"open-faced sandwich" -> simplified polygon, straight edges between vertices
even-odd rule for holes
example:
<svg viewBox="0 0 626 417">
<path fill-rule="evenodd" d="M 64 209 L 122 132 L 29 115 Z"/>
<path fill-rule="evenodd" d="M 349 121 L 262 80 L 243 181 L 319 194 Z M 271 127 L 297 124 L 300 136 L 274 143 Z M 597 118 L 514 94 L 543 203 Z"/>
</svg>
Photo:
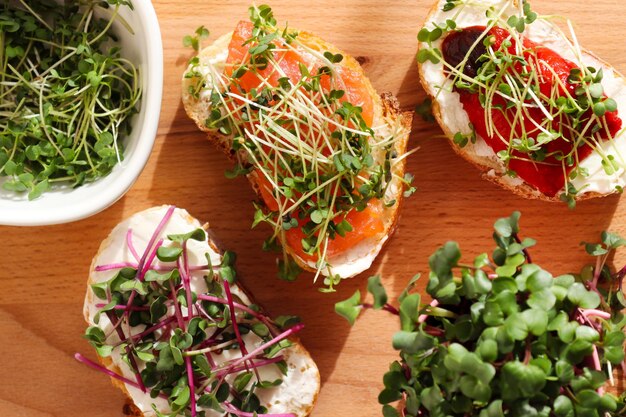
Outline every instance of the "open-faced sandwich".
<svg viewBox="0 0 626 417">
<path fill-rule="evenodd" d="M 236 281 L 232 253 L 221 254 L 200 223 L 184 210 L 163 205 L 138 213 L 116 226 L 101 246 L 92 263 L 83 313 L 89 326 L 85 335 L 97 351 L 101 365 L 77 353 L 79 361 L 108 375 L 130 400 L 125 412 L 137 416 L 240 416 L 303 417 L 309 415 L 315 403 L 320 385 L 318 369 L 307 351 L 294 335 L 303 327 L 294 316 L 282 316 L 272 321 Z"/>
<path fill-rule="evenodd" d="M 552 16 L 539 16 L 524 0 L 440 0 L 434 6 L 418 36 L 419 48 L 420 78 L 425 89 L 433 100 L 433 113 L 457 152 L 478 167 L 485 177 L 525 197 L 553 201 L 563 200 L 573 204 L 576 200 L 620 192 L 626 181 L 626 142 L 621 118 L 626 114 L 626 84 L 623 77 L 611 66 L 593 55 L 579 45 L 570 21 Z"/>
<path fill-rule="evenodd" d="M 326 283 L 330 287 L 340 279 L 353 276 L 367 269 L 393 231 L 403 193 L 412 192 L 411 177 L 403 173 L 412 115 L 399 112 L 396 100 L 389 94 L 378 95 L 356 60 L 314 35 L 289 28 L 278 28 L 269 6 L 250 7 L 250 21 L 240 21 L 233 32 L 222 36 L 192 59 L 184 75 L 183 100 L 187 113 L 204 132 L 236 162 L 235 173 L 246 175 L 260 199 L 253 225 L 264 222 L 272 226 L 274 232 L 265 245 L 270 247 L 278 240 L 283 247 L 284 257 L 280 264 L 281 276 L 292 280 L 301 267 L 327 276 Z"/>
</svg>

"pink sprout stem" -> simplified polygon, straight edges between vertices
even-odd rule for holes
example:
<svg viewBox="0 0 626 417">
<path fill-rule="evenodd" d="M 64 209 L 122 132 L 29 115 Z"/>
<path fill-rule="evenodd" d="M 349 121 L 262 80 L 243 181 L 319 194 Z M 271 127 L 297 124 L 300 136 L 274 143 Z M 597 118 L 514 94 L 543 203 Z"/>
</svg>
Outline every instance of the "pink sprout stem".
<svg viewBox="0 0 626 417">
<path fill-rule="evenodd" d="M 163 239 L 160 239 L 154 248 L 150 253 L 147 258 L 148 262 L 144 264 L 142 263 L 145 259 L 143 258 L 138 267 L 138 272 L 137 279 L 143 282 L 145 274 L 149 268 L 153 261 L 156 256 L 157 250 L 163 244 Z M 133 290 L 130 295 L 127 304 L 130 307 L 137 293 L 137 292 Z M 124 312 L 126 319 L 128 316 L 129 309 Z M 144 253 L 144 258 L 146 255 Z"/>
<path fill-rule="evenodd" d="M 597 371 L 601 371 L 602 370 L 598 352 L 597 348 L 594 344 L 593 346 L 593 350 L 592 357 L 594 367 Z M 600 396 L 604 395 L 604 389 L 601 385 L 597 390 L 597 392 Z"/>
<path fill-rule="evenodd" d="M 248 353 L 238 327 L 236 319 L 235 310 L 233 303 L 232 295 L 230 290 L 230 286 L 227 280 L 223 280 L 223 284 L 227 301 L 228 303 L 231 321 L 235 335 L 240 347 L 243 356 L 247 355 Z"/>
<path fill-rule="evenodd" d="M 279 334 L 274 330 L 275 326 L 269 321 L 267 317 L 257 312 L 246 306 L 236 302 L 233 299 L 233 306 L 238 309 L 243 311 L 251 315 L 261 321 L 269 327 L 273 334 Z M 208 301 L 223 304 L 228 304 L 228 300 L 210 295 L 198 294 L 197 297 L 200 300 Z"/>
<path fill-rule="evenodd" d="M 95 267 L 95 271 L 99 272 L 104 271 L 106 271 L 116 269 L 121 269 L 127 267 L 137 268 L 137 264 L 129 262 L 122 262 L 120 263 L 116 263 L 103 265 L 99 265 Z"/>
<path fill-rule="evenodd" d="M 143 389 L 139 384 L 120 375 L 114 372 L 109 369 L 98 364 L 85 357 L 79 353 L 75 353 L 74 358 L 79 362 L 93 369 L 97 370 L 106 374 L 112 378 L 116 379 L 123 382 L 128 385 L 132 386 L 138 389 Z M 168 396 L 163 395 L 159 395 L 165 398 Z"/>
<path fill-rule="evenodd" d="M 163 245 L 164 239 L 159 239 L 154 248 L 151 252 L 147 259 L 142 270 L 139 273 L 138 280 L 143 281 L 146 273 L 150 268 L 151 270 L 151 266 L 157 254 L 158 249 Z"/>
<path fill-rule="evenodd" d="M 234 307 L 233 300 L 230 288 L 230 285 L 227 280 L 223 280 L 223 284 L 226 296 L 228 303 L 231 322 L 243 357 L 248 354 L 243 338 L 241 336 L 239 328 L 236 319 L 235 309 Z M 260 380 L 257 368 L 253 368 L 256 378 Z M 247 363 L 244 363 L 247 370 Z"/>
<path fill-rule="evenodd" d="M 120 262 L 109 264 L 99 265 L 95 267 L 95 271 L 99 272 L 117 269 L 120 269 L 128 267 L 137 269 L 139 264 L 131 262 Z M 211 269 L 216 270 L 220 267 L 214 267 L 212 268 L 208 265 L 193 265 L 188 267 L 188 271 L 202 271 Z M 172 271 L 174 267 L 167 265 L 152 265 L 150 269 L 160 272 L 167 272 Z"/>
<path fill-rule="evenodd" d="M 208 301 L 228 305 L 229 303 L 227 299 L 217 297 L 209 295 L 202 294 L 198 294 L 197 297 L 200 300 Z M 257 312 L 244 305 L 238 303 L 233 301 L 233 306 L 254 316 L 260 318 L 261 315 Z"/>
<path fill-rule="evenodd" d="M 178 324 L 181 329 L 185 330 L 184 322 L 183 319 L 182 314 L 179 307 L 180 307 L 177 302 L 174 302 L 174 308 L 175 316 L 177 320 Z M 176 292 L 173 284 L 170 280 L 170 286 L 173 300 L 176 300 Z"/>
<path fill-rule="evenodd" d="M 129 250 L 135 259 L 139 262 L 140 258 L 132 242 L 132 234 L 133 236 L 132 228 L 129 228 L 126 235 L 126 240 L 127 246 Z"/>
<path fill-rule="evenodd" d="M 271 346 L 279 342 L 293 334 L 297 333 L 304 328 L 303 324 L 299 323 L 288 329 L 280 334 L 269 341 L 259 346 L 250 352 L 246 355 L 236 360 L 225 369 L 229 371 L 244 362 L 254 357 L 259 353 Z"/>
<path fill-rule="evenodd" d="M 186 366 L 188 383 L 190 392 L 190 399 L 191 417 L 196 417 L 197 413 L 196 408 L 197 404 L 196 403 L 196 397 L 192 365 L 190 357 L 185 357 L 185 362 Z"/>
<path fill-rule="evenodd" d="M 592 289 L 597 292 L 597 286 L 602 270 L 602 261 L 601 257 L 597 257 L 596 262 L 596 266 L 595 266 L 593 279 L 589 284 L 591 288 Z"/>
<path fill-rule="evenodd" d="M 399 310 L 390 304 L 389 305 L 388 303 L 383 306 L 383 310 L 395 315 L 399 315 L 400 314 Z"/>
<path fill-rule="evenodd" d="M 115 310 L 121 310 L 140 311 L 149 311 L 149 307 L 132 306 L 122 305 L 116 305 L 112 307 Z M 106 304 L 104 303 L 97 303 L 96 306 L 98 308 L 102 308 L 106 306 Z"/>
<path fill-rule="evenodd" d="M 426 321 L 428 319 L 429 315 L 427 314 L 423 314 L 418 317 L 418 323 L 422 323 Z M 436 307 L 439 305 L 439 301 L 435 299 L 431 301 L 430 306 L 431 307 Z"/>
<path fill-rule="evenodd" d="M 601 310 L 595 309 L 582 309 L 581 311 L 584 316 L 588 318 L 591 317 L 598 317 L 607 320 L 611 318 L 611 314 L 607 312 Z"/>
<path fill-rule="evenodd" d="M 158 237 L 159 237 L 165 226 L 171 217 L 175 209 L 175 206 L 170 206 L 159 224 L 151 237 L 143 255 L 139 262 L 138 269 L 143 270 L 144 265 L 149 253 Z"/>
<path fill-rule="evenodd" d="M 182 248 L 183 249 L 182 256 L 182 264 L 180 257 L 177 261 L 177 266 L 180 272 L 182 279 L 183 285 L 185 290 L 187 303 L 187 320 L 189 321 L 193 316 L 193 311 L 192 294 L 190 284 L 190 275 L 188 267 L 187 242 L 184 240 Z"/>
<path fill-rule="evenodd" d="M 143 281 L 143 277 L 145 273 L 146 260 L 150 257 L 150 261 L 147 265 L 149 266 L 156 255 L 156 247 L 151 255 L 151 250 L 159 236 L 175 210 L 175 206 L 168 206 L 168 209 L 151 237 L 145 250 L 141 258 L 137 267 L 138 273 L 139 274 L 137 278 L 141 281 Z M 135 297 L 136 291 L 132 291 L 127 304 L 130 306 Z M 128 318 L 128 310 L 124 313 L 126 318 Z M 160 244 L 164 241 L 161 239 Z"/>
<path fill-rule="evenodd" d="M 130 339 L 133 340 L 137 339 L 141 339 L 145 336 L 150 334 L 159 329 L 169 324 L 175 320 L 175 316 L 171 316 L 164 320 L 147 329 L 140 333 L 133 335 L 132 335 L 127 339 L 126 340 Z M 123 341 L 119 343 L 123 343 Z"/>
<path fill-rule="evenodd" d="M 234 368 L 227 371 L 226 370 L 217 372 L 216 376 L 221 378 L 222 377 L 229 374 L 240 372 L 247 370 L 249 367 L 258 368 L 269 365 L 277 363 L 285 359 L 282 355 L 281 355 L 274 358 L 267 359 L 263 360 L 253 361 L 249 361 L 247 365 L 239 367 Z"/>
<path fill-rule="evenodd" d="M 146 388 L 141 377 L 137 363 L 135 357 L 132 353 L 131 346 L 127 344 L 126 349 L 128 359 L 134 372 L 137 383 L 140 388 L 145 394 Z M 120 340 L 125 340 L 126 337 L 122 328 L 117 326 L 122 320 L 116 320 L 115 315 L 111 311 L 107 311 L 106 314 L 110 321 L 114 326 Z"/>
<path fill-rule="evenodd" d="M 393 306 L 387 303 L 382 306 L 382 310 L 383 310 L 395 315 L 399 315 L 400 314 L 398 310 Z M 367 308 L 367 309 L 375 307 L 370 303 L 363 303 L 362 306 L 363 308 Z"/>
</svg>

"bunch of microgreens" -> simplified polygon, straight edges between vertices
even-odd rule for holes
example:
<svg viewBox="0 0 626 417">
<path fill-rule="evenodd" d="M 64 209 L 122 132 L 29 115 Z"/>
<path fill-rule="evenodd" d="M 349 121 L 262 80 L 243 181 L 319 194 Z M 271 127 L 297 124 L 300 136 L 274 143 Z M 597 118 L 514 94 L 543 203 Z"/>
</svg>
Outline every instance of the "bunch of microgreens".
<svg viewBox="0 0 626 417">
<path fill-rule="evenodd" d="M 341 278 L 332 274 L 326 253 L 328 242 L 338 236 L 344 236 L 354 229 L 344 217 L 350 210 L 364 210 L 370 201 L 390 207 L 398 203 L 386 193 L 393 182 L 407 185 L 406 196 L 413 194 L 412 175 L 398 176 L 393 168 L 409 154 L 398 155 L 393 146 L 405 132 L 399 122 L 388 132 L 378 132 L 376 126 L 367 126 L 362 116 L 362 108 L 341 100 L 345 93 L 338 67 L 343 60 L 343 55 L 319 51 L 300 41 L 298 31 L 278 28 L 271 9 L 264 5 L 249 8 L 250 19 L 254 26 L 251 38 L 245 42 L 250 48 L 241 62 L 233 65 L 230 77 L 209 62 L 202 62 L 196 57 L 192 59 L 186 77 L 196 81 L 189 86 L 189 93 L 199 100 L 201 94 L 210 94 L 211 113 L 206 122 L 207 126 L 233 139 L 230 144 L 238 162 L 233 171 L 227 172 L 227 177 L 252 174 L 263 178 L 271 187 L 278 206 L 276 211 L 257 204 L 253 228 L 261 222 L 273 226 L 274 232 L 264 244 L 265 248 L 276 248 L 276 238 L 285 243 L 285 232 L 303 222 L 304 239 L 300 242 L 304 252 L 317 258 L 318 275 L 324 270 L 329 276 L 324 280 L 329 291 Z M 295 83 L 286 76 L 277 61 L 280 52 L 300 51 L 323 65 L 317 69 L 299 62 L 301 78 Z M 279 262 L 280 276 L 288 280 L 294 280 L 302 270 L 283 249 L 283 260 Z M 256 74 L 260 81 L 259 87 L 246 91 L 239 85 L 239 79 L 246 74 Z M 199 41 L 209 34 L 202 26 L 195 35 L 184 38 L 184 44 L 198 49 Z M 259 72 L 268 68 L 281 76 L 275 86 Z M 321 81 L 328 79 L 331 88 L 322 87 Z"/>
<path fill-rule="evenodd" d="M 175 210 L 171 206 L 154 232 L 143 254 L 139 255 L 133 244 L 131 228 L 127 234 L 127 250 L 135 257 L 135 261 L 96 266 L 95 271 L 118 270 L 111 279 L 90 286 L 95 298 L 103 300 L 94 318 L 95 325 L 87 328 L 85 336 L 103 359 L 118 353 L 135 375 L 135 380 L 131 380 L 76 353 L 77 360 L 114 378 L 147 393 L 152 397 L 166 399 L 170 408 L 169 413 L 152 406 L 158 417 L 190 416 L 204 417 L 208 409 L 235 416 L 261 415 L 270 417 L 294 417 L 293 414 L 267 414 L 267 409 L 261 405 L 256 391 L 278 386 L 283 379 L 271 381 L 260 379 L 259 368 L 274 365 L 286 376 L 288 366 L 280 352 L 292 344 L 287 337 L 303 329 L 296 316 L 282 316 L 273 321 L 261 312 L 258 306 L 247 303 L 236 295 L 235 286 L 234 254 L 226 251 L 220 265 L 212 265 L 210 254 L 206 253 L 207 265 L 189 265 L 187 246 L 191 240 L 207 241 L 204 229 L 196 229 L 184 234 L 167 235 L 168 246 L 160 235 Z M 192 274 L 203 272 L 207 291 L 197 292 L 191 288 L 203 287 Z M 219 354 L 229 350 L 242 354 L 219 363 Z M 254 346 L 244 343 L 249 333 L 257 336 Z M 102 323 L 104 315 L 108 321 Z"/>
<path fill-rule="evenodd" d="M 497 245 L 490 260 L 486 253 L 475 258 L 473 264 L 462 264 L 458 243 L 448 242 L 429 258 L 430 274 L 426 290 L 433 300 L 430 304 L 422 304 L 420 294 L 412 292 L 419 276 L 414 277 L 399 298 L 399 309 L 389 305 L 379 277 L 371 277 L 367 287 L 374 299 L 373 305 L 360 303 L 360 293 L 336 305 L 336 310 L 352 323 L 364 307 L 382 308 L 399 316 L 401 329 L 393 338 L 393 347 L 400 351 L 400 361 L 393 362 L 383 379 L 385 387 L 378 397 L 385 417 L 400 416 L 391 403 L 401 400 L 402 416 L 474 416 L 487 417 L 510 416 L 605 417 L 626 415 L 625 395 L 618 397 L 605 391 L 606 379 L 614 386 L 613 367 L 625 369 L 624 348 L 626 317 L 621 311 L 626 305 L 621 287 L 626 268 L 614 274 L 605 264 L 612 251 L 626 244 L 626 240 L 607 232 L 602 233 L 602 244 L 586 244 L 587 253 L 598 257 L 595 265 L 584 268 L 580 274 L 555 277 L 531 261 L 528 249 L 536 243 L 533 239 L 519 239 L 519 211 L 510 217 L 497 220 L 493 237 Z"/>
<path fill-rule="evenodd" d="M 132 31 L 118 15 L 120 7 L 132 7 L 131 2 L 122 0 L 66 2 L 61 6 L 54 0 L 27 1 L 4 1 L 0 9 L 0 177 L 4 176 L 3 189 L 15 192 L 28 192 L 28 199 L 35 199 L 56 183 L 67 183 L 74 187 L 93 181 L 109 173 L 122 158 L 123 147 L 121 141 L 130 131 L 129 119 L 136 112 L 141 93 L 139 73 L 132 63 L 122 57 L 110 28 L 115 20 L 119 21 Z"/>
<path fill-rule="evenodd" d="M 478 94 L 481 103 L 484 108 L 488 133 L 509 145 L 497 154 L 507 168 L 507 174 L 515 178 L 516 173 L 507 167 L 512 158 L 531 161 L 535 164 L 561 164 L 564 173 L 570 172 L 565 177 L 564 190 L 560 198 L 574 208 L 576 194 L 581 191 L 570 182 L 578 176 L 589 177 L 589 172 L 579 165 L 578 148 L 585 143 L 602 157 L 602 166 L 607 175 L 612 175 L 624 166 L 624 162 L 605 152 L 600 144 L 606 140 L 614 140 L 607 124 L 605 113 L 617 110 L 616 100 L 605 96 L 602 84 L 603 70 L 585 65 L 571 21 L 565 19 L 573 39 L 572 43 L 555 22 L 556 16 L 538 16 L 526 0 L 518 2 L 518 15 L 506 16 L 513 4 L 512 0 L 505 3 L 501 9 L 484 6 L 488 19 L 485 32 L 467 52 L 464 59 L 455 68 L 445 61 L 437 42 L 448 33 L 457 30 L 456 20 L 466 7 L 476 8 L 480 5 L 471 0 L 448 0 L 443 7 L 444 11 L 456 11 L 454 16 L 443 24 L 430 29 L 424 28 L 418 33 L 418 40 L 424 44 L 417 55 L 418 62 L 442 63 L 451 80 L 450 85 L 438 86 L 439 92 L 452 87 Z M 576 57 L 578 68 L 572 69 L 569 76 L 569 82 L 576 87 L 574 95 L 570 94 L 558 76 L 554 72 L 554 84 L 549 97 L 542 93 L 539 87 L 540 62 L 536 59 L 526 59 L 525 55 L 534 53 L 523 48 L 523 38 L 526 27 L 539 19 L 557 32 L 570 46 Z M 501 133 L 493 121 L 493 111 L 515 110 L 510 134 Z M 494 27 L 501 27 L 510 33 L 510 38 L 502 42 L 500 49 L 494 50 L 492 37 L 485 35 Z M 569 140 L 573 141 L 571 151 L 565 155 L 562 151 L 547 153 L 544 146 L 555 140 Z M 456 132 L 454 142 L 462 148 L 470 141 L 475 142 L 476 136 L 470 124 L 470 133 Z M 485 50 L 477 62 L 479 66 L 475 75 L 465 73 L 464 69 L 472 54 Z M 529 115 L 529 109 L 539 108 L 545 116 L 539 123 Z M 532 120 L 536 128 L 531 132 L 526 131 L 524 120 Z M 506 109 L 493 102 L 496 97 L 506 100 Z M 514 54 L 510 50 L 511 45 L 517 46 Z M 616 186 L 617 192 L 622 192 L 622 187 Z M 523 133 L 518 137 L 519 129 Z"/>
</svg>

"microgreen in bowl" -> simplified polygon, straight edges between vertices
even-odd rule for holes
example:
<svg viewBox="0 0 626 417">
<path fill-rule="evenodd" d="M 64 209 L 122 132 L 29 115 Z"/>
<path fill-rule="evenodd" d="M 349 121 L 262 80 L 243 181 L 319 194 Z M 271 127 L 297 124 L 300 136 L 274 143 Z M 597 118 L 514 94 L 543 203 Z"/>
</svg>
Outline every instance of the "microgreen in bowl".
<svg viewBox="0 0 626 417">
<path fill-rule="evenodd" d="M 54 184 L 64 184 L 74 187 L 94 181 L 110 172 L 123 158 L 124 138 L 130 133 L 132 116 L 136 114 L 141 95 L 141 81 L 139 71 L 134 64 L 122 56 L 118 40 L 112 29 L 113 23 L 117 21 L 132 33 L 132 29 L 119 17 L 120 7 L 133 7 L 130 2 L 121 0 L 70 2 L 60 5 L 53 0 L 32 2 L 4 2 L 0 9 L 0 177 L 5 177 L 2 186 L 5 191 L 19 195 L 27 192 L 29 200 L 37 199 Z"/>
<path fill-rule="evenodd" d="M 601 244 L 586 244 L 587 253 L 597 257 L 596 265 L 584 267 L 580 274 L 555 276 L 532 262 L 528 249 L 536 243 L 533 239 L 519 239 L 519 211 L 510 217 L 497 220 L 493 237 L 497 245 L 490 259 L 486 253 L 476 257 L 472 264 L 461 263 L 461 253 L 457 242 L 448 242 L 429 258 L 430 274 L 426 290 L 433 300 L 425 305 L 414 288 L 419 276 L 414 277 L 400 296 L 398 309 L 389 304 L 379 277 L 371 277 L 367 288 L 375 301 L 371 304 L 362 303 L 358 290 L 351 298 L 336 304 L 336 311 L 353 323 L 363 308 L 384 309 L 399 317 L 401 330 L 393 336 L 393 347 L 400 352 L 400 360 L 393 362 L 383 379 L 385 387 L 379 395 L 384 417 L 407 416 L 469 416 L 492 417 L 515 416 L 554 416 L 561 417 L 626 415 L 625 394 L 615 395 L 614 368 L 626 369 L 624 351 L 626 317 L 621 311 L 626 305 L 621 287 L 626 268 L 614 273 L 605 263 L 613 250 L 626 245 L 626 239 L 604 231 Z M 400 410 L 392 405 L 399 400 Z"/>
</svg>

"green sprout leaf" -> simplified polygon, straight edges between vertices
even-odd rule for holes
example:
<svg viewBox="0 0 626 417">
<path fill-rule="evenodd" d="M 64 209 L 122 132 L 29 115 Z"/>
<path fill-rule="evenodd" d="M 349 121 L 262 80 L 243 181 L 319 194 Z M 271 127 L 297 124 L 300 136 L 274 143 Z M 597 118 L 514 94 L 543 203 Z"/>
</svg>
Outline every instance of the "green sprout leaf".
<svg viewBox="0 0 626 417">
<path fill-rule="evenodd" d="M 157 258 L 164 262 L 174 262 L 179 258 L 183 251 L 183 249 L 179 247 L 166 247 L 162 246 L 157 249 Z"/>
<path fill-rule="evenodd" d="M 369 278 L 368 283 L 367 289 L 369 293 L 371 293 L 374 299 L 374 309 L 381 309 L 387 302 L 387 293 L 382 285 L 380 280 L 380 276 L 376 275 Z"/>
<path fill-rule="evenodd" d="M 361 310 L 362 310 L 360 302 L 361 298 L 360 290 L 357 290 L 351 297 L 343 301 L 337 302 L 335 305 L 335 312 L 346 319 L 352 325 L 354 324 Z"/>
</svg>

